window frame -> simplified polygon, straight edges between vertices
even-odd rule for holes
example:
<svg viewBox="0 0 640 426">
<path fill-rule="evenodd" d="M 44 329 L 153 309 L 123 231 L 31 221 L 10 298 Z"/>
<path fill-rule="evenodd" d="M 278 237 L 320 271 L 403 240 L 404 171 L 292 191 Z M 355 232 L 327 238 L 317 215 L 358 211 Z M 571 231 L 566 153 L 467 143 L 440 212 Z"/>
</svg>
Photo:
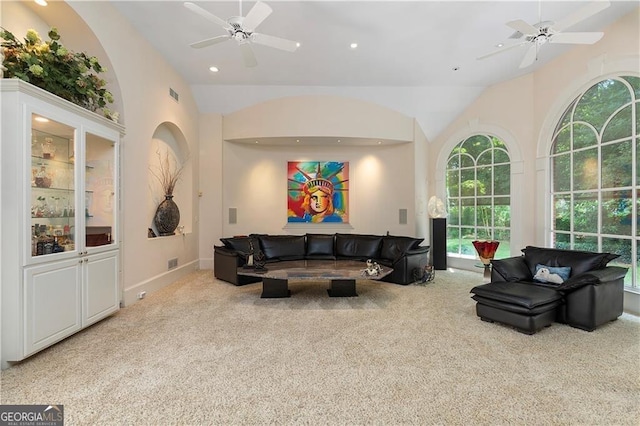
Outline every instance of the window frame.
<svg viewBox="0 0 640 426">
<path fill-rule="evenodd" d="M 513 217 L 514 195 L 512 190 L 514 169 L 518 169 L 514 164 L 513 156 L 508 142 L 502 137 L 492 132 L 477 131 L 466 135 L 460 139 L 449 149 L 442 152 L 446 154 L 445 166 L 443 171 L 444 179 L 444 192 L 447 206 L 450 206 L 450 199 L 449 188 L 447 184 L 447 176 L 450 171 L 457 170 L 462 172 L 458 174 L 458 187 L 460 187 L 463 171 L 473 171 L 474 180 L 478 180 L 478 170 L 490 166 L 492 175 L 495 171 L 495 167 L 509 165 L 509 191 L 505 194 L 494 194 L 496 176 L 492 176 L 492 189 L 490 195 L 479 195 L 474 191 L 474 195 L 464 195 L 460 188 L 454 198 L 459 201 L 459 216 L 461 216 L 462 205 L 465 200 L 472 202 L 475 211 L 473 226 L 468 227 L 460 220 L 457 224 L 447 223 L 447 242 L 450 242 L 449 235 L 450 229 L 454 228 L 458 230 L 460 236 L 463 229 L 472 228 L 475 238 L 486 239 L 478 234 L 478 230 L 487 230 L 489 238 L 495 238 L 496 232 L 505 232 L 510 236 L 509 241 L 513 243 L 513 228 L 511 218 Z M 478 156 L 474 158 L 472 166 L 460 164 L 457 169 L 449 169 L 449 161 L 455 149 L 465 142 L 474 137 L 484 137 L 490 140 L 494 138 L 499 140 L 504 148 L 497 148 L 493 146 L 488 150 L 482 151 Z M 509 226 L 496 225 L 495 215 L 491 214 L 491 223 L 487 226 L 480 226 L 477 215 L 478 201 L 488 200 L 491 206 L 496 206 L 496 198 L 509 197 Z M 470 253 L 464 253 L 463 237 L 458 237 L 458 252 L 449 252 L 447 243 L 447 256 L 465 259 L 476 259 L 475 250 L 466 250 Z M 495 150 L 502 150 L 508 158 L 509 162 L 495 162 Z M 495 257 L 509 257 L 513 249 L 510 244 L 502 247 L 502 256 L 498 255 Z M 480 164 L 478 160 L 489 151 L 492 153 L 491 163 Z M 470 240 L 468 246 L 472 247 Z"/>
<path fill-rule="evenodd" d="M 554 123 L 550 128 L 547 147 L 548 193 L 547 201 L 549 206 L 545 228 L 547 245 L 556 247 L 558 243 L 558 236 L 566 235 L 568 240 L 568 248 L 583 249 L 576 240 L 591 241 L 597 244 L 597 251 L 608 251 L 604 245 L 607 239 L 630 241 L 631 254 L 630 276 L 625 283 L 625 289 L 640 293 L 640 262 L 638 250 L 640 250 L 640 237 L 637 223 L 640 216 L 637 205 L 640 194 L 640 183 L 638 177 L 638 145 L 640 141 L 640 129 L 637 125 L 640 114 L 640 98 L 636 91 L 624 77 L 640 78 L 640 75 L 623 72 L 594 79 L 573 94 L 566 106 L 556 117 Z M 623 83 L 634 97 L 629 101 L 617 106 L 604 121 L 594 144 L 586 147 L 574 147 L 574 123 L 580 123 L 584 120 L 574 120 L 577 107 L 588 92 L 596 86 L 608 80 L 613 80 Z M 631 196 L 631 228 L 628 235 L 607 233 L 603 227 L 604 217 L 602 207 L 603 196 L 612 191 L 629 191 Z M 603 168 L 606 160 L 602 154 L 603 149 L 625 142 L 631 144 L 631 184 L 611 187 L 603 185 Z M 591 149 L 596 149 L 597 172 L 595 188 L 575 188 L 575 153 L 586 152 Z M 582 196 L 594 193 L 596 209 L 596 232 L 576 230 L 575 211 L 577 205 L 575 196 Z M 603 137 L 608 125 L 618 113 L 629 106 L 631 107 L 631 135 L 603 142 Z M 555 187 L 555 159 L 568 155 L 570 174 L 567 190 L 560 190 Z M 569 229 L 556 229 L 555 213 L 556 209 L 555 201 L 559 197 L 569 198 Z M 556 135 L 568 128 L 569 148 L 561 153 L 555 152 Z M 589 122 L 589 126 L 593 127 L 593 123 Z"/>
</svg>

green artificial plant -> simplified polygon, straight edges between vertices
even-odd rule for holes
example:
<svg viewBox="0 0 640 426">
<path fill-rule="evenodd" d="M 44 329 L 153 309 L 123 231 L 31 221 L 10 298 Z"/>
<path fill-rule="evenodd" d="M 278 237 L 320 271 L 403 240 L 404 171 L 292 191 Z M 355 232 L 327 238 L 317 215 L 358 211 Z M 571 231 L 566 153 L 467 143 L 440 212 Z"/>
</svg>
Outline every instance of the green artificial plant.
<svg viewBox="0 0 640 426">
<path fill-rule="evenodd" d="M 19 41 L 10 31 L 0 27 L 1 51 L 3 78 L 19 78 L 93 112 L 102 112 L 104 116 L 114 121 L 118 121 L 118 113 L 110 111 L 106 106 L 113 101 L 113 95 L 105 88 L 106 82 L 97 75 L 106 71 L 94 56 L 88 56 L 85 52 L 76 53 L 68 50 L 59 42 L 60 36 L 56 28 L 52 27 L 48 34 L 50 41 L 43 42 L 38 33 L 32 29 L 28 30 L 24 42 Z"/>
</svg>

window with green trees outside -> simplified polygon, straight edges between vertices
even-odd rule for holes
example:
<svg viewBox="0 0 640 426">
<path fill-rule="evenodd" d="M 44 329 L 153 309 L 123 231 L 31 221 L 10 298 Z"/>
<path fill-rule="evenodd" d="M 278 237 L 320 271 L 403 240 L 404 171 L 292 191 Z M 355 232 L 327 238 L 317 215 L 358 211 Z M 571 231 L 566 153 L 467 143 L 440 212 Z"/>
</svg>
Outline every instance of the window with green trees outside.
<svg viewBox="0 0 640 426">
<path fill-rule="evenodd" d="M 510 257 L 510 191 L 511 169 L 509 153 L 503 141 L 492 135 L 477 134 L 467 138 L 454 147 L 448 158 L 446 173 L 447 203 L 449 212 L 447 224 L 447 254 L 475 257 L 476 252 L 472 244 L 472 240 L 498 240 L 500 244 L 495 258 Z"/>
<path fill-rule="evenodd" d="M 600 81 L 579 95 L 569 106 L 556 126 L 550 155 L 552 210 L 551 226 L 553 245 L 560 248 L 613 253 L 620 254 L 619 258 L 610 263 L 630 268 L 625 279 L 625 286 L 639 289 L 638 278 L 640 262 L 640 170 L 637 165 L 640 151 L 640 77 L 622 76 Z"/>
</svg>

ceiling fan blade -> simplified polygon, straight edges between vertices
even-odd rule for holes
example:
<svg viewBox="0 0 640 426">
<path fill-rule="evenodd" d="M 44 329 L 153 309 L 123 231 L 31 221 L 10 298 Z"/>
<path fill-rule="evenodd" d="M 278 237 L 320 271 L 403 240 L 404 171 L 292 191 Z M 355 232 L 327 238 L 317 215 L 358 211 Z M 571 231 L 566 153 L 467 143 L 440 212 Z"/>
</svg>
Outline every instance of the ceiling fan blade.
<svg viewBox="0 0 640 426">
<path fill-rule="evenodd" d="M 257 61 L 253 51 L 249 42 L 248 41 L 244 41 L 239 43 L 239 45 L 243 58 L 246 67 L 254 67 L 257 65 Z"/>
<path fill-rule="evenodd" d="M 558 21 L 552 26 L 555 31 L 558 32 L 570 27 L 587 18 L 609 7 L 611 3 L 608 1 L 595 1 L 590 3 L 578 10 L 572 14 Z"/>
<path fill-rule="evenodd" d="M 539 29 L 533 26 L 522 20 L 516 20 L 505 23 L 506 25 L 525 35 L 536 35 L 539 33 Z"/>
<path fill-rule="evenodd" d="M 535 61 L 537 57 L 538 47 L 537 43 L 533 43 L 529 48 L 525 54 L 525 55 L 519 67 L 520 69 L 525 68 L 533 64 Z"/>
<path fill-rule="evenodd" d="M 514 44 L 508 45 L 506 45 L 499 49 L 488 53 L 477 58 L 477 60 L 481 60 L 494 55 L 505 52 L 514 48 L 519 47 L 530 42 L 526 41 L 523 41 Z"/>
<path fill-rule="evenodd" d="M 574 32 L 570 33 L 557 33 L 552 35 L 549 40 L 550 43 L 582 44 L 594 44 L 602 38 L 604 34 L 603 32 Z"/>
<path fill-rule="evenodd" d="M 242 24 L 243 29 L 248 32 L 252 32 L 272 13 L 272 9 L 266 4 L 262 2 L 258 1 L 254 6 L 248 13 L 244 18 Z"/>
<path fill-rule="evenodd" d="M 299 47 L 297 42 L 281 38 L 258 33 L 253 33 L 251 36 L 251 40 L 255 43 L 278 49 L 287 51 L 291 52 L 295 51 Z"/>
<path fill-rule="evenodd" d="M 204 17 L 204 18 L 225 28 L 230 28 L 230 25 L 224 20 L 216 16 L 204 9 L 190 2 L 184 2 L 184 6 L 190 10 Z"/>
<path fill-rule="evenodd" d="M 223 42 L 230 39 L 232 37 L 229 35 L 220 35 L 222 36 L 218 36 L 211 38 L 206 39 L 190 44 L 190 47 L 195 48 L 202 48 L 206 47 Z"/>
</svg>

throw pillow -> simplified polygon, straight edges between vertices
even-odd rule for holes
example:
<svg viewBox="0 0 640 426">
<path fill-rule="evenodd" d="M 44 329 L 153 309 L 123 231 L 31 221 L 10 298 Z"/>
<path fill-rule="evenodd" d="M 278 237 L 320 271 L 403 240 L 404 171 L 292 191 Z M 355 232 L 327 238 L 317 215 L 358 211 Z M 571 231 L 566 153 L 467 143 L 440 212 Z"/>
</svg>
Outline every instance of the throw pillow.
<svg viewBox="0 0 640 426">
<path fill-rule="evenodd" d="M 533 278 L 535 282 L 556 284 L 559 285 L 569 278 L 571 271 L 571 267 L 555 267 L 541 264 L 537 264 L 535 270 L 536 272 Z"/>
</svg>

